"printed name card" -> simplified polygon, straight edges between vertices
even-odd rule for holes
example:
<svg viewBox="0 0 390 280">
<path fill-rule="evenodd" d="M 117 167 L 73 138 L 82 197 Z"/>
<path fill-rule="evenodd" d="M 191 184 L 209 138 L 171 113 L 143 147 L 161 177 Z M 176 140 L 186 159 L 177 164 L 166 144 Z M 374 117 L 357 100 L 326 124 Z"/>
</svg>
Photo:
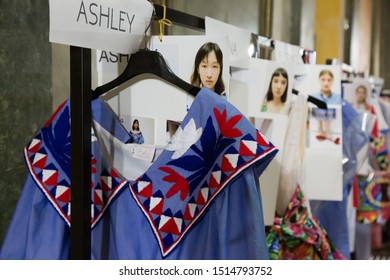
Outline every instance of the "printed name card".
<svg viewBox="0 0 390 280">
<path fill-rule="evenodd" d="M 156 149 L 154 146 L 150 145 L 141 145 L 135 144 L 133 147 L 133 157 L 139 159 L 143 160 L 147 162 L 153 162 L 154 157 L 156 150 Z"/>
<path fill-rule="evenodd" d="M 50 0 L 50 31 L 49 38 L 50 42 L 76 46 L 95 49 L 100 49 L 125 54 L 134 52 L 138 50 L 144 36 L 146 30 L 150 23 L 153 12 L 153 8 L 150 2 L 146 0 L 112 0 L 108 1 L 102 0 Z"/>
</svg>

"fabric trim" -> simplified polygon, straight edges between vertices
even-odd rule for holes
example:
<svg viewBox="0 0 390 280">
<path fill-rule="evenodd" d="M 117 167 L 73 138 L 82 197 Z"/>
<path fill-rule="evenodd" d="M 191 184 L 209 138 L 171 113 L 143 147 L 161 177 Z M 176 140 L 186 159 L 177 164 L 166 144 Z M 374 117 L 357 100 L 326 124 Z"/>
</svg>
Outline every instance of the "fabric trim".
<svg viewBox="0 0 390 280">
<path fill-rule="evenodd" d="M 157 229 L 153 218 L 150 213 L 139 199 L 132 186 L 129 184 L 130 191 L 133 197 L 140 208 L 148 220 L 150 225 L 157 240 L 160 248 L 161 253 L 163 257 L 167 256 L 180 242 L 186 234 L 192 227 L 203 213 L 208 209 L 210 204 L 214 201 L 215 197 L 223 190 L 225 189 L 226 185 L 244 170 L 250 166 L 274 152 L 278 151 L 277 147 L 272 146 L 261 154 L 260 154 L 236 169 L 219 184 L 218 188 L 207 201 L 203 208 L 197 213 L 195 215 L 191 222 L 190 222 L 179 236 L 169 247 L 165 248 L 163 239 L 160 233 L 159 229 Z"/>
</svg>

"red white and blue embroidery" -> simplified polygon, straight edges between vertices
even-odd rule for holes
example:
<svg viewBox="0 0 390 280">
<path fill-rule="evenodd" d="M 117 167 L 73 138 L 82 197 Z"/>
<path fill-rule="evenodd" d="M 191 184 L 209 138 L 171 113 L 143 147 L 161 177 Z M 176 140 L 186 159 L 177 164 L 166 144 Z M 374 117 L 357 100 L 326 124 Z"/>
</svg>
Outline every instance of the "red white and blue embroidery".
<svg viewBox="0 0 390 280">
<path fill-rule="evenodd" d="M 70 183 L 70 138 L 69 107 L 64 105 L 56 113 L 27 146 L 24 151 L 25 155 L 25 159 L 32 177 L 66 223 L 70 226 L 71 216 L 71 207 L 70 196 L 71 192 Z M 111 201 L 119 190 L 127 183 L 112 169 L 100 171 L 101 167 L 97 165 L 97 160 L 93 155 L 91 158 L 91 172 L 92 176 L 91 185 L 91 226 L 93 227 L 98 221 Z M 96 137 L 92 135 L 92 142 L 96 142 Z"/>
<path fill-rule="evenodd" d="M 179 128 L 179 135 L 173 138 L 175 143 L 168 145 L 167 150 L 172 151 L 172 159 L 158 169 L 158 181 L 153 182 L 147 173 L 130 185 L 130 189 L 134 197 L 148 219 L 157 238 L 163 257 L 170 253 L 206 210 L 215 197 L 223 190 L 227 183 L 248 166 L 275 150 L 274 146 L 264 139 L 260 132 L 256 132 L 255 135 L 248 134 L 244 135 L 236 126 L 241 119 L 242 115 L 235 115 L 228 118 L 226 110 L 221 112 L 214 108 L 214 117 L 209 117 L 201 134 L 201 128 L 196 128 L 194 120 L 190 120 L 183 128 Z M 177 151 L 181 151 L 178 158 Z M 177 147 L 176 151 L 173 147 Z"/>
<path fill-rule="evenodd" d="M 172 141 L 148 171 L 133 182 L 126 181 L 112 168 L 103 164 L 99 150 L 93 149 L 96 153 L 91 155 L 91 228 L 97 223 L 112 201 L 123 187 L 128 186 L 134 199 L 148 220 L 159 244 L 162 256 L 167 256 L 177 245 L 202 216 L 219 193 L 223 191 L 229 182 L 249 166 L 277 151 L 255 128 L 241 130 L 242 114 L 228 115 L 227 109 L 219 110 L 215 107 L 204 123 L 198 124 L 191 118 L 179 128 Z M 70 182 L 70 131 L 69 106 L 63 106 L 40 131 L 25 149 L 25 157 L 31 174 L 37 184 L 64 220 L 69 226 L 71 221 Z M 96 144 L 96 137 L 92 135 L 91 143 Z"/>
</svg>

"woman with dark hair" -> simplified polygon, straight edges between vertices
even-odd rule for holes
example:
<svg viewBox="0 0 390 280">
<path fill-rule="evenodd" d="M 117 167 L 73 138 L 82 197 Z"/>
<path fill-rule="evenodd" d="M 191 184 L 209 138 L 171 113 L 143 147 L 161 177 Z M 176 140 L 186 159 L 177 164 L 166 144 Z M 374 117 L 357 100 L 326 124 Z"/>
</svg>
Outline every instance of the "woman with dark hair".
<svg viewBox="0 0 390 280">
<path fill-rule="evenodd" d="M 286 70 L 282 68 L 277 68 L 272 74 L 267 93 L 266 94 L 265 99 L 261 107 L 261 111 L 263 112 L 278 113 L 287 114 L 289 110 L 289 105 L 285 102 L 287 101 L 288 83 L 288 74 Z"/>
<path fill-rule="evenodd" d="M 134 119 L 131 131 L 130 132 L 131 137 L 132 139 L 131 143 L 139 144 L 143 144 L 144 143 L 144 139 L 139 127 L 139 123 L 138 119 Z"/>
<path fill-rule="evenodd" d="M 222 78 L 223 62 L 223 54 L 219 46 L 216 43 L 208 42 L 201 46 L 196 55 L 194 63 L 193 72 L 190 80 L 192 85 L 199 87 L 206 87 L 210 89 L 220 95 L 224 95 L 225 86 Z"/>
</svg>

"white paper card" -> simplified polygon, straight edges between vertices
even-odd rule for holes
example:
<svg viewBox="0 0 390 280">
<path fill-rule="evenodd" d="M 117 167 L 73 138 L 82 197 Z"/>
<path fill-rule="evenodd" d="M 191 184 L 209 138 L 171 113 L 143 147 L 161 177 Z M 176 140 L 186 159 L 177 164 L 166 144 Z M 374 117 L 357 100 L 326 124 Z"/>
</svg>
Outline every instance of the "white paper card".
<svg viewBox="0 0 390 280">
<path fill-rule="evenodd" d="M 209 17 L 205 18 L 206 31 L 206 35 L 224 35 L 229 36 L 230 61 L 230 65 L 235 67 L 246 68 L 248 67 L 248 61 L 250 56 L 248 53 L 251 41 L 251 32 L 247 30 L 213 19 Z"/>
<path fill-rule="evenodd" d="M 307 187 L 305 189 L 307 195 L 309 199 L 318 200 L 331 200 L 342 201 L 342 166 L 340 157 L 341 157 L 340 151 L 336 149 L 307 149 L 305 154 L 307 162 L 306 183 Z"/>
<path fill-rule="evenodd" d="M 144 36 L 146 30 L 151 20 L 153 9 L 151 3 L 145 0 L 112 0 L 108 1 L 100 0 L 50 0 L 50 31 L 49 38 L 50 42 L 102 50 L 111 51 L 124 54 L 131 53 L 137 50 Z"/>
<path fill-rule="evenodd" d="M 302 54 L 303 56 L 303 48 L 283 42 L 275 40 L 274 42 L 275 46 L 275 61 L 280 62 L 288 62 L 290 63 L 299 65 L 304 64 Z"/>
<path fill-rule="evenodd" d="M 133 157 L 139 159 L 143 160 L 147 162 L 153 162 L 153 160 L 155 153 L 156 150 L 154 146 L 148 145 L 134 145 L 133 150 Z"/>
</svg>

